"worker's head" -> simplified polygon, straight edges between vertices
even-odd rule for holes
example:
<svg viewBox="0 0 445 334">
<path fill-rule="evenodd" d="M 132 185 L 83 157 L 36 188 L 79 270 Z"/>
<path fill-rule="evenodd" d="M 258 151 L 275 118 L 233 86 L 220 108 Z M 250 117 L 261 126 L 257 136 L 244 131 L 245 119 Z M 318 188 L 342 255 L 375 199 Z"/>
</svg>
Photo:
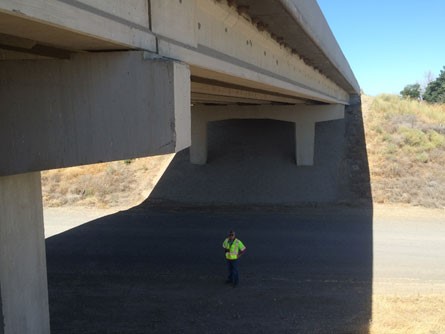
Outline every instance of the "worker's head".
<svg viewBox="0 0 445 334">
<path fill-rule="evenodd" d="M 228 238 L 231 240 L 235 239 L 235 231 L 231 230 L 229 232 Z"/>
</svg>

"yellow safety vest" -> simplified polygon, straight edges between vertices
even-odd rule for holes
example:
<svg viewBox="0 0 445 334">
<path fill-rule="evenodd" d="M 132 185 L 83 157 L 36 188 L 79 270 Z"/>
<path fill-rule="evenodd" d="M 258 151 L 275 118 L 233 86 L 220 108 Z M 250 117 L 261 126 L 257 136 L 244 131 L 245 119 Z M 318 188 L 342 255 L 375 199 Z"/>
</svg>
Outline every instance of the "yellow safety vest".
<svg viewBox="0 0 445 334">
<path fill-rule="evenodd" d="M 223 248 L 229 251 L 225 253 L 226 259 L 230 260 L 234 260 L 238 259 L 238 255 L 240 251 L 244 251 L 246 248 L 243 243 L 239 240 L 235 238 L 232 243 L 228 238 L 226 238 L 223 243 Z"/>
</svg>

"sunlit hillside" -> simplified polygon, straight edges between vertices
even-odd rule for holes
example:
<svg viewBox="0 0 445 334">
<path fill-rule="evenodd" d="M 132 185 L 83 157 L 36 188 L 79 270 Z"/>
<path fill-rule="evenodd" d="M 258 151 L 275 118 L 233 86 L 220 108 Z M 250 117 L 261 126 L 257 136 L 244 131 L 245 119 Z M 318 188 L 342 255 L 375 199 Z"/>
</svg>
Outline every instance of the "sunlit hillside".
<svg viewBox="0 0 445 334">
<path fill-rule="evenodd" d="M 363 96 L 362 100 L 368 156 L 370 168 L 373 200 L 378 203 L 404 203 L 417 206 L 445 208 L 445 105 L 432 105 L 418 101 L 406 100 L 394 95 L 381 95 L 374 98 Z"/>
</svg>

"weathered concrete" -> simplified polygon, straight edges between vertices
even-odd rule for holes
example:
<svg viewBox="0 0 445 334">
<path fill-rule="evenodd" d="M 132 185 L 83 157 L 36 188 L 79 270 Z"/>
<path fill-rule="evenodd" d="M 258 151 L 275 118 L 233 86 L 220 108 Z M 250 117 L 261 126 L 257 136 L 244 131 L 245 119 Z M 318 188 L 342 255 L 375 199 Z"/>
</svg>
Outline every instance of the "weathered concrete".
<svg viewBox="0 0 445 334">
<path fill-rule="evenodd" d="M 0 329 L 0 333 L 10 334 L 25 333 L 46 334 L 50 332 L 49 323 L 49 315 L 47 285 L 46 262 L 43 221 L 43 213 L 41 193 L 40 173 L 31 173 L 5 177 L 0 177 L 0 274 L 1 308 L 4 319 L 4 326 Z"/>
<path fill-rule="evenodd" d="M 190 145 L 190 75 L 187 65 L 167 60 L 157 59 L 144 59 L 144 52 L 118 52 L 76 55 L 70 60 L 0 61 L 0 98 L 2 105 L 0 116 L 0 156 L 6 157 L 0 164 L 0 175 L 5 175 L 92 163 L 176 152 Z"/>
<path fill-rule="evenodd" d="M 266 105 L 256 106 L 213 106 L 197 105 L 192 108 L 192 144 L 190 148 L 190 159 L 193 164 L 205 164 L 207 159 L 207 126 L 209 122 L 231 119 L 272 119 L 286 121 L 295 123 L 296 155 L 296 162 L 298 166 L 313 166 L 315 133 L 315 124 L 318 122 L 329 121 L 344 118 L 344 105 L 309 106 L 300 104 L 293 106 Z"/>
<path fill-rule="evenodd" d="M 0 2 L 0 33 L 24 38 L 36 44 L 48 45 L 70 50 L 114 50 L 128 48 L 139 48 L 156 52 L 156 39 L 150 30 L 149 5 L 147 0 L 135 0 L 123 2 L 118 0 L 109 1 L 93 0 L 86 1 L 70 0 L 49 1 L 45 0 L 22 1 L 18 0 L 9 0 Z"/>
<path fill-rule="evenodd" d="M 253 18 L 258 26 L 265 26 L 286 45 L 291 48 L 305 60 L 311 66 L 319 69 L 319 71 L 325 75 L 349 93 L 358 93 L 360 90 L 359 85 L 328 24 L 316 1 L 314 0 L 297 1 L 287 0 L 268 0 L 259 2 L 255 0 L 236 0 L 237 4 L 243 7 L 248 15 Z"/>
<path fill-rule="evenodd" d="M 229 6 L 224 2 L 197 0 L 195 6 L 182 4 L 185 14 L 196 19 L 196 30 L 183 29 L 182 34 L 177 33 L 174 38 L 169 37 L 178 29 L 174 26 L 167 29 L 169 38 L 159 36 L 159 55 L 183 61 L 190 65 L 192 75 L 197 77 L 215 80 L 240 87 L 246 87 L 293 97 L 308 99 L 330 103 L 340 103 L 347 104 L 349 97 L 349 93 L 335 82 L 309 65 L 289 48 L 284 47 L 272 37 L 270 32 L 258 30 L 257 26 L 240 13 L 233 7 Z M 190 32 L 196 34 L 197 47 L 191 46 L 185 35 Z M 170 11 L 175 12 L 179 5 L 175 2 L 165 2 L 165 8 L 171 7 Z M 268 7 L 274 14 L 275 1 L 266 1 Z M 277 14 L 276 19 L 280 20 L 281 16 Z M 323 16 L 320 11 L 317 15 Z"/>
</svg>

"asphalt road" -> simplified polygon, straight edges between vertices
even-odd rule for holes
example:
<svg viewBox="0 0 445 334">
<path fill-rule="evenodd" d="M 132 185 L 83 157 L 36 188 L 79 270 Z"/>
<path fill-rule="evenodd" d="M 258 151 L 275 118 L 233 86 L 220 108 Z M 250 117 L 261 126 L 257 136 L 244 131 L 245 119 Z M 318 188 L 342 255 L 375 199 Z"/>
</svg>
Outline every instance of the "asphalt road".
<svg viewBox="0 0 445 334">
<path fill-rule="evenodd" d="M 377 220 L 370 209 L 302 209 L 284 212 L 265 210 L 166 210 L 139 207 L 97 219 L 46 239 L 51 325 L 53 333 L 225 333 L 229 332 L 246 333 L 367 333 L 372 309 L 372 293 L 379 292 L 412 292 L 445 291 L 445 224 L 437 220 L 423 222 L 392 219 L 388 221 Z M 249 250 L 240 262 L 240 286 L 235 288 L 225 285 L 226 267 L 221 246 L 228 230 L 233 228 Z M 71 219 L 62 215 L 55 216 L 46 212 L 46 230 Z"/>
</svg>

